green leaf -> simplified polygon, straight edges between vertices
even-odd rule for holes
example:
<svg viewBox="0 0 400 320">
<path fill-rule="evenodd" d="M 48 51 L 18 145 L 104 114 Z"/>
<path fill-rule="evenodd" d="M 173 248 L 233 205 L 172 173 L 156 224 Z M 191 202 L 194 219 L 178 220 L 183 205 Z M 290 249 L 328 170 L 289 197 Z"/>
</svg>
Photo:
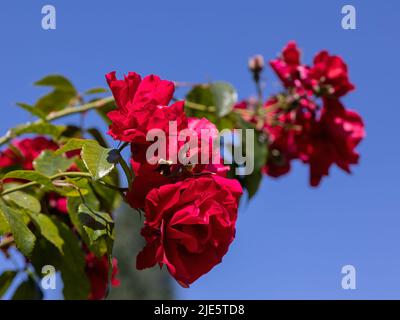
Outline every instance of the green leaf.
<svg viewBox="0 0 400 320">
<path fill-rule="evenodd" d="M 80 216 L 80 220 L 82 221 L 84 225 L 87 225 L 92 227 L 95 228 L 99 225 L 99 228 L 106 228 L 114 225 L 114 222 L 111 216 L 107 213 L 99 211 L 97 211 L 87 207 L 87 205 L 83 204 L 81 204 L 78 209 L 78 212 Z"/>
<path fill-rule="evenodd" d="M 267 159 L 268 155 L 268 151 L 267 138 L 264 132 L 255 129 L 253 124 L 243 121 L 242 122 L 242 138 L 241 136 L 243 146 L 242 149 L 244 153 L 246 149 L 245 130 L 247 129 L 254 130 L 254 150 L 253 154 L 247 155 L 254 158 L 254 172 L 259 171 L 265 166 Z"/>
<path fill-rule="evenodd" d="M 28 123 L 17 126 L 15 128 L 11 129 L 7 132 L 6 136 L 0 139 L 0 145 L 6 142 L 11 138 L 12 139 L 25 134 L 32 134 L 30 133 L 41 135 L 46 135 L 50 136 L 55 139 L 59 138 L 66 128 L 65 126 L 59 125 L 54 125 L 49 123 L 43 122 L 28 122 Z"/>
<path fill-rule="evenodd" d="M 240 137 L 239 146 L 234 146 L 234 148 L 238 148 L 234 152 L 238 152 L 246 153 L 246 144 L 248 143 L 245 138 L 246 138 L 246 129 L 254 130 L 254 138 L 253 142 L 254 148 L 251 148 L 251 153 L 246 154 L 246 158 L 252 158 L 254 162 L 254 168 L 252 173 L 246 175 L 237 176 L 235 170 L 238 166 L 237 164 L 233 164 L 230 171 L 229 176 L 232 178 L 240 179 L 239 180 L 242 186 L 247 191 L 249 200 L 255 195 L 259 188 L 262 180 L 262 175 L 261 170 L 265 165 L 267 160 L 268 154 L 268 148 L 265 134 L 261 131 L 255 129 L 253 124 L 243 121 L 241 121 L 240 127 L 243 129 Z"/>
<path fill-rule="evenodd" d="M 119 193 L 115 190 L 109 188 L 98 181 L 92 181 L 92 185 L 97 196 L 100 202 L 103 209 L 108 212 L 112 212 L 114 209 L 118 208 L 122 199 Z M 110 174 L 100 180 L 109 184 L 117 186 L 119 185 L 119 179 L 118 172 L 115 168 Z"/>
<path fill-rule="evenodd" d="M 106 148 L 101 147 L 97 142 L 87 142 L 82 148 L 81 156 L 84 163 L 89 172 L 92 176 L 95 181 L 105 176 L 110 173 L 115 166 L 115 162 L 110 162 L 114 159 L 113 154 L 115 151 L 114 149 Z"/>
<path fill-rule="evenodd" d="M 262 174 L 260 171 L 256 171 L 249 175 L 244 176 L 242 183 L 243 187 L 247 190 L 248 196 L 248 200 L 252 199 L 258 190 L 261 184 L 262 178 Z"/>
<path fill-rule="evenodd" d="M 219 131 L 221 131 L 225 129 L 227 129 L 231 130 L 235 128 L 238 128 L 240 120 L 239 115 L 235 113 L 232 112 L 227 115 L 223 117 L 219 118 L 216 119 L 215 123 L 214 123 Z"/>
<path fill-rule="evenodd" d="M 33 115 L 39 117 L 39 118 L 44 120 L 46 117 L 46 113 L 45 113 L 41 110 L 25 103 L 17 103 L 16 105 L 32 114 Z"/>
<path fill-rule="evenodd" d="M 76 91 L 73 85 L 68 79 L 61 75 L 49 75 L 34 83 L 34 85 L 39 86 L 48 86 L 63 91 Z"/>
<path fill-rule="evenodd" d="M 233 107 L 237 101 L 237 93 L 234 87 L 230 83 L 219 81 L 221 82 L 215 82 L 210 85 L 210 90 L 213 96 L 213 97 L 217 111 L 216 112 L 219 117 L 222 117 L 229 114 L 232 111 Z"/>
<path fill-rule="evenodd" d="M 106 254 L 110 255 L 112 253 L 112 249 L 114 240 L 114 222 L 112 218 L 108 213 L 97 211 L 90 209 L 85 205 L 81 204 L 78 209 L 79 217 L 82 227 L 85 232 L 86 237 L 84 237 L 85 241 L 88 245 L 91 251 L 95 253 L 96 256 L 100 257 Z"/>
<path fill-rule="evenodd" d="M 89 293 L 90 285 L 85 272 L 85 256 L 79 241 L 69 227 L 57 219 L 53 219 L 56 225 L 64 242 L 63 249 L 64 254 L 62 254 L 49 242 L 45 239 L 39 239 L 32 255 L 32 262 L 37 273 L 41 274 L 42 267 L 45 265 L 53 265 L 57 270 L 61 272 L 61 276 L 64 284 L 63 293 L 65 299 L 87 299 Z"/>
<path fill-rule="evenodd" d="M 105 88 L 99 87 L 97 88 L 93 88 L 88 90 L 84 92 L 85 95 L 89 95 L 96 94 L 105 93 L 109 92 L 109 90 Z"/>
<path fill-rule="evenodd" d="M 45 150 L 33 161 L 33 166 L 38 172 L 43 174 L 47 176 L 51 176 L 60 172 L 64 172 L 74 163 L 74 159 L 65 157 L 61 155 L 55 155 L 53 151 Z"/>
<path fill-rule="evenodd" d="M 48 86 L 53 88 L 53 91 L 46 95 L 41 98 L 36 102 L 35 107 L 41 110 L 46 113 L 63 109 L 64 108 L 69 105 L 77 99 L 78 94 L 76 90 L 70 81 L 64 77 L 60 75 L 50 75 L 36 82 L 35 85 L 40 86 Z"/>
<path fill-rule="evenodd" d="M 14 271 L 8 270 L 9 271 L 4 271 L 0 276 L 0 298 L 5 294 L 12 283 L 17 273 L 18 272 Z"/>
<path fill-rule="evenodd" d="M 27 226 L 24 221 L 23 217 L 24 213 L 8 206 L 0 199 L 0 208 L 9 225 L 18 249 L 26 256 L 30 256 L 31 253 L 35 244 L 36 238 L 35 236 Z"/>
<path fill-rule="evenodd" d="M 11 201 L 23 208 L 30 210 L 34 212 L 40 212 L 41 210 L 41 205 L 39 200 L 34 196 L 22 191 L 16 191 L 3 196 L 3 198 L 7 201 Z"/>
<path fill-rule="evenodd" d="M 0 211 L 0 236 L 2 236 L 6 234 L 11 232 L 10 226 L 9 225 L 6 219 L 1 210 Z"/>
<path fill-rule="evenodd" d="M 54 154 L 56 155 L 60 155 L 64 153 L 69 151 L 82 149 L 82 148 L 89 140 L 74 138 L 70 139 L 69 139 L 67 143 L 57 150 L 56 150 Z"/>
<path fill-rule="evenodd" d="M 103 236 L 107 236 L 108 232 L 106 229 L 101 229 L 95 230 L 90 228 L 86 226 L 83 226 L 83 227 L 86 232 L 88 236 L 90 241 L 90 245 L 92 245 Z"/>
<path fill-rule="evenodd" d="M 3 178 L 4 179 L 13 178 L 26 180 L 36 182 L 43 185 L 47 186 L 51 186 L 51 181 L 49 178 L 42 174 L 38 172 L 31 170 L 15 170 L 17 171 L 12 171 L 7 173 Z"/>
<path fill-rule="evenodd" d="M 68 213 L 71 221 L 78 232 L 78 233 L 82 235 L 83 230 L 81 222 L 78 215 L 79 206 L 83 203 L 81 198 L 73 197 L 68 197 L 67 199 L 67 203 Z M 83 195 L 84 204 L 85 203 L 91 208 L 94 210 L 99 210 L 100 206 L 100 203 L 90 186 L 89 186 L 87 195 Z"/>
<path fill-rule="evenodd" d="M 194 116 L 200 118 L 205 117 L 215 123 L 216 118 L 220 118 L 230 114 L 234 105 L 237 101 L 237 93 L 233 86 L 226 82 L 219 81 L 204 85 L 195 86 L 186 96 L 186 100 L 195 103 L 209 107 L 215 107 L 217 111 L 211 112 L 206 110 L 202 111 L 198 110 L 194 110 L 187 105 L 186 109 L 188 116 Z"/>
<path fill-rule="evenodd" d="M 40 288 L 36 282 L 35 282 L 31 276 L 27 276 L 29 277 L 23 282 L 20 285 L 14 293 L 12 300 L 42 300 L 43 298 L 43 294 Z"/>
<path fill-rule="evenodd" d="M 64 241 L 61 237 L 60 233 L 57 226 L 54 222 L 54 220 L 44 214 L 27 211 L 32 220 L 35 225 L 40 231 L 41 235 L 45 238 L 63 253 L 63 249 Z"/>
</svg>

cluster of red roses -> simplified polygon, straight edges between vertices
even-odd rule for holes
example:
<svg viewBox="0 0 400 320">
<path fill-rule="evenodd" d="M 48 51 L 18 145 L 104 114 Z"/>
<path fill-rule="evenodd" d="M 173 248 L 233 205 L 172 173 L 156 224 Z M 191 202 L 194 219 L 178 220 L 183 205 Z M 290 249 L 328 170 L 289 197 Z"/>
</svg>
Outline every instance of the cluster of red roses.
<svg viewBox="0 0 400 320">
<path fill-rule="evenodd" d="M 142 79 L 137 73 L 130 73 L 121 80 L 116 79 L 115 72 L 105 75 L 115 99 L 117 109 L 107 114 L 112 122 L 109 133 L 114 139 L 130 143 L 132 154 L 131 163 L 135 176 L 132 186 L 127 194 L 126 199 L 132 207 L 143 209 L 145 213 L 145 224 L 141 232 L 147 243 L 137 258 L 137 269 L 152 267 L 157 264 L 161 266 L 165 264 L 171 274 L 181 285 L 186 287 L 215 266 L 220 263 L 235 235 L 238 204 L 242 189 L 236 180 L 225 178 L 226 168 L 221 165 L 201 164 L 187 166 L 169 163 L 169 155 L 157 164 L 149 164 L 146 160 L 146 152 L 152 142 L 146 140 L 147 133 L 153 129 L 161 129 L 168 135 L 170 121 L 176 121 L 178 133 L 186 129 L 190 129 L 199 134 L 203 128 L 219 134 L 214 125 L 206 119 L 187 118 L 184 111 L 184 101 L 179 101 L 168 106 L 173 97 L 175 88 L 173 82 L 162 80 L 153 74 Z M 201 150 L 200 140 L 195 157 L 205 152 L 212 156 L 210 150 Z"/>
<path fill-rule="evenodd" d="M 340 101 L 342 97 L 355 88 L 349 80 L 347 66 L 340 57 L 331 55 L 326 51 L 319 52 L 315 57 L 312 66 L 302 64 L 300 58 L 300 51 L 295 42 L 289 42 L 277 59 L 270 61 L 270 65 L 281 81 L 285 89 L 283 93 L 273 96 L 266 101 L 259 115 L 262 117 L 262 128 L 266 133 L 269 139 L 269 155 L 263 171 L 268 175 L 274 177 L 278 177 L 289 172 L 292 160 L 298 159 L 310 165 L 310 185 L 315 186 L 319 185 L 322 177 L 328 175 L 330 167 L 335 164 L 350 174 L 350 165 L 358 162 L 359 156 L 355 149 L 365 135 L 363 120 L 356 112 L 346 109 Z M 250 103 L 243 102 L 235 108 L 250 108 Z M 259 124 L 259 118 L 253 117 L 249 121 Z"/>
<path fill-rule="evenodd" d="M 11 168 L 16 169 L 33 170 L 33 162 L 44 150 L 56 150 L 60 147 L 56 143 L 44 137 L 39 136 L 34 138 L 28 138 L 21 140 L 17 140 L 13 141 L 12 148 L 8 148 L 0 152 L 0 169 L 4 169 Z M 99 258 L 84 248 L 86 252 L 86 274 L 89 279 L 91 288 L 90 293 L 88 298 L 92 300 L 103 299 L 105 296 L 108 284 L 108 280 L 109 264 L 106 256 Z M 42 201 L 42 206 L 47 206 L 46 211 L 56 216 L 63 217 L 68 213 L 67 208 L 67 199 L 53 192 L 50 192 L 44 195 L 45 201 Z M 112 277 L 111 282 L 113 286 L 118 286 L 119 282 L 116 277 L 118 272 L 117 261 L 114 257 L 113 262 Z M 74 151 L 67 153 L 67 156 L 73 156 L 77 153 Z M 73 164 L 69 170 L 76 171 L 77 169 Z M 7 179 L 6 183 L 13 182 L 13 180 Z M 72 229 L 72 224 L 69 225 Z"/>
</svg>

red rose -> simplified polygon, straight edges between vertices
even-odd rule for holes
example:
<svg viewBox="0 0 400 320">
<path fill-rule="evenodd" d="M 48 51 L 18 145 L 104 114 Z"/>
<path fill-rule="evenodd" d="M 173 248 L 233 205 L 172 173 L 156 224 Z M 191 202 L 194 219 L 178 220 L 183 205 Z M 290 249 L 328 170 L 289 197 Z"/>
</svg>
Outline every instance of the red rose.
<svg viewBox="0 0 400 320">
<path fill-rule="evenodd" d="M 272 68 L 286 87 L 290 87 L 294 85 L 295 80 L 300 78 L 300 56 L 301 54 L 295 42 L 291 41 L 286 46 L 283 50 L 281 56 L 277 59 L 271 60 L 270 64 Z"/>
<path fill-rule="evenodd" d="M 104 299 L 106 292 L 108 283 L 109 264 L 108 259 L 105 255 L 101 258 L 96 257 L 93 253 L 89 252 L 86 256 L 86 274 L 89 278 L 91 289 L 89 296 L 89 300 L 95 300 Z M 118 269 L 117 260 L 113 257 L 113 268 L 111 278 L 111 286 L 115 287 L 119 286 L 120 282 L 116 277 L 119 271 Z"/>
<path fill-rule="evenodd" d="M 136 176 L 131 187 L 126 196 L 127 202 L 134 208 L 144 208 L 146 195 L 153 189 L 166 184 L 170 184 L 184 179 L 190 177 L 194 174 L 198 174 L 208 172 L 224 176 L 229 169 L 229 167 L 217 163 L 213 163 L 213 158 L 217 159 L 220 156 L 218 151 L 213 152 L 212 147 L 214 140 L 218 135 L 218 131 L 215 125 L 205 118 L 200 119 L 194 118 L 188 118 L 188 129 L 193 130 L 188 133 L 196 134 L 199 140 L 197 148 L 191 151 L 191 156 L 198 158 L 198 163 L 190 170 L 185 169 L 183 165 L 179 163 L 168 165 L 149 164 L 146 158 L 147 144 L 132 144 L 131 148 L 133 157 L 131 164 Z M 209 144 L 208 150 L 202 150 L 201 145 L 201 140 L 206 140 Z M 201 155 L 208 159 L 209 164 L 201 164 Z M 185 143 L 180 141 L 177 145 L 178 150 Z"/>
<path fill-rule="evenodd" d="M 26 170 L 33 170 L 33 162 L 44 150 L 56 150 L 60 147 L 53 141 L 41 136 L 33 138 L 28 138 L 21 140 L 14 140 L 12 143 L 16 150 L 10 148 L 6 149 L 0 153 L 0 169 L 14 166 Z M 67 214 L 67 201 L 65 197 L 53 192 L 46 193 L 46 199 L 50 209 L 55 210 L 55 213 L 60 213 Z M 66 157 L 71 158 L 80 154 L 80 150 L 67 152 Z M 68 171 L 78 171 L 76 164 L 72 164 Z M 15 181 L 15 179 L 7 179 L 6 182 Z"/>
<path fill-rule="evenodd" d="M 327 85 L 327 90 L 336 97 L 340 97 L 346 94 L 350 91 L 354 90 L 354 85 L 349 81 L 347 65 L 344 62 L 340 57 L 331 55 L 326 51 L 322 51 L 316 55 L 314 59 L 314 65 L 309 72 L 309 76 L 317 81 L 320 87 L 326 87 Z"/>
<path fill-rule="evenodd" d="M 335 99 L 325 99 L 324 106 L 320 120 L 311 124 L 310 128 L 305 130 L 304 136 L 299 137 L 299 146 L 303 155 L 302 160 L 310 164 L 310 185 L 317 186 L 320 182 L 323 176 L 328 176 L 330 168 L 332 164 L 336 164 L 346 172 L 350 173 L 350 164 L 358 164 L 359 154 L 354 150 L 365 135 L 363 120 L 356 112 L 345 109 L 339 101 Z"/>
<path fill-rule="evenodd" d="M 187 121 L 183 110 L 184 102 L 182 101 L 177 102 L 168 107 L 169 102 L 172 98 L 174 91 L 174 86 L 173 82 L 162 80 L 157 76 L 153 75 L 147 76 L 142 80 L 138 74 L 131 72 L 122 80 L 117 80 L 114 71 L 105 76 L 114 96 L 117 105 L 117 109 L 112 111 L 107 114 L 112 123 L 110 126 L 109 133 L 114 139 L 129 142 L 135 142 L 144 143 L 148 130 L 157 128 L 168 132 L 169 122 L 173 120 L 177 122 L 178 129 L 187 126 Z"/>
<path fill-rule="evenodd" d="M 267 162 L 263 169 L 264 173 L 272 177 L 279 177 L 289 172 L 291 168 L 291 160 L 298 158 L 298 154 L 296 142 L 296 135 L 300 134 L 299 129 L 301 129 L 300 119 L 304 118 L 302 115 L 303 110 L 299 109 L 287 112 L 279 107 L 277 98 L 272 97 L 265 103 L 264 107 L 266 111 L 266 117 L 264 126 L 264 130 L 267 134 L 269 143 L 268 148 L 269 149 Z"/>
<path fill-rule="evenodd" d="M 235 236 L 235 227 L 239 198 L 242 192 L 242 188 L 236 180 L 211 175 L 187 179 L 178 183 L 165 185 L 157 189 L 153 189 L 148 195 L 146 199 L 145 213 L 146 221 L 141 233 L 147 241 L 146 247 L 137 255 L 137 268 L 142 269 L 151 267 L 158 263 L 161 267 L 164 263 L 171 274 L 181 285 L 186 287 L 204 274 L 208 272 L 217 264 L 221 262 Z"/>
<path fill-rule="evenodd" d="M 33 138 L 28 138 L 21 140 L 16 140 L 12 142 L 13 146 L 20 152 L 16 152 L 10 148 L 4 150 L 0 152 L 0 168 L 5 168 L 11 166 L 18 166 L 25 170 L 33 170 L 33 160 L 39 156 L 42 151 L 47 150 L 54 150 L 58 149 L 58 145 L 54 142 L 44 137 L 37 137 Z"/>
</svg>

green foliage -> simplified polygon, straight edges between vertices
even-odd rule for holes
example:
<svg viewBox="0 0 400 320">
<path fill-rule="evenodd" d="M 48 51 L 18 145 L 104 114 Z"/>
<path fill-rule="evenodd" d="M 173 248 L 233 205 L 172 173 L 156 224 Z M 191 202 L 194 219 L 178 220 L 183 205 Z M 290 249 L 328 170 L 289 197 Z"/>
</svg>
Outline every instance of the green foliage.
<svg viewBox="0 0 400 320">
<path fill-rule="evenodd" d="M 70 158 L 63 157 L 62 155 L 55 155 L 53 151 L 45 150 L 33 161 L 33 165 L 36 171 L 42 174 L 47 176 L 51 176 L 57 173 L 64 172 L 74 163 L 74 159 Z"/>
<path fill-rule="evenodd" d="M 16 170 L 14 171 L 9 172 L 2 178 L 4 179 L 8 179 L 12 178 L 17 179 L 21 179 L 31 181 L 46 186 L 51 187 L 51 179 L 48 177 L 36 171 L 30 170 Z"/>
<path fill-rule="evenodd" d="M 64 241 L 61 236 L 58 226 L 55 222 L 55 220 L 46 215 L 26 210 L 27 214 L 28 214 L 38 230 L 39 230 L 41 235 L 56 247 L 62 254 L 63 250 Z"/>
<path fill-rule="evenodd" d="M 84 92 L 84 95 L 89 95 L 105 93 L 109 92 L 109 90 L 105 88 L 99 87 L 95 88 L 93 88 L 88 90 Z"/>
<path fill-rule="evenodd" d="M 93 210 L 100 210 L 100 202 L 90 187 L 90 192 L 84 195 L 80 198 L 74 197 L 67 197 L 67 203 L 68 213 L 72 223 L 80 235 L 84 234 L 83 227 L 79 218 L 78 212 L 79 208 L 82 203 L 89 207 Z"/>
<path fill-rule="evenodd" d="M 37 101 L 34 107 L 39 109 L 46 114 L 53 111 L 61 110 L 66 107 L 70 105 L 76 101 L 78 93 L 70 81 L 66 78 L 60 75 L 50 75 L 36 82 L 35 85 L 40 86 L 44 86 L 51 87 L 53 90 L 49 93 L 41 98 Z"/>
<path fill-rule="evenodd" d="M 5 201 L 14 203 L 20 207 L 31 210 L 31 211 L 36 212 L 40 212 L 41 210 L 41 205 L 39 200 L 38 200 L 36 195 L 32 195 L 26 192 L 22 191 L 16 191 L 2 196 Z M 22 184 L 19 183 L 6 183 L 4 189 L 6 190 L 12 187 L 18 186 Z"/>
<path fill-rule="evenodd" d="M 16 105 L 23 109 L 27 111 L 31 114 L 38 117 L 39 118 L 45 120 L 46 117 L 46 113 L 41 110 L 30 105 L 25 103 L 17 103 Z"/>
<path fill-rule="evenodd" d="M 226 128 L 231 129 L 235 127 L 238 120 L 237 115 L 232 112 L 233 107 L 237 100 L 237 93 L 233 86 L 226 82 L 219 81 L 208 84 L 194 86 L 186 96 L 187 102 L 186 112 L 188 116 L 200 118 L 205 117 L 216 125 L 219 130 L 225 129 Z M 188 105 L 192 103 L 200 105 L 196 107 Z"/>
<path fill-rule="evenodd" d="M 128 184 L 132 183 L 131 170 L 121 156 L 121 150 L 110 148 L 101 131 L 94 127 L 86 128 L 75 124 L 65 125 L 55 125 L 50 122 L 73 113 L 82 113 L 94 108 L 107 124 L 111 123 L 106 114 L 116 108 L 115 102 L 109 98 L 97 98 L 109 90 L 102 88 L 93 88 L 80 95 L 68 78 L 58 75 L 49 75 L 36 82 L 36 86 L 50 87 L 51 91 L 42 97 L 34 104 L 18 103 L 17 105 L 39 119 L 15 127 L 0 139 L 0 144 L 9 143 L 12 138 L 27 134 L 33 134 L 49 136 L 61 147 L 55 151 L 44 150 L 33 162 L 33 170 L 23 170 L 19 165 L 0 170 L 2 181 L 0 197 L 0 236 L 5 235 L 14 242 L 19 251 L 27 258 L 28 267 L 22 271 L 28 275 L 15 292 L 12 299 L 39 299 L 43 297 L 38 284 L 43 265 L 53 265 L 61 274 L 64 286 L 63 291 L 64 299 L 85 299 L 89 296 L 90 285 L 85 270 L 86 265 L 85 256 L 90 251 L 100 258 L 106 255 L 111 264 L 115 235 L 115 229 L 112 213 L 119 205 L 126 189 L 121 188 L 117 164 L 121 165 L 126 176 Z M 207 118 L 216 125 L 218 129 L 254 128 L 253 124 L 245 123 L 233 109 L 237 99 L 237 92 L 231 84 L 221 81 L 195 86 L 187 94 L 186 114 L 190 117 Z M 262 132 L 256 131 L 254 155 L 255 170 L 252 175 L 239 177 L 250 198 L 254 196 L 262 179 L 261 170 L 267 158 L 268 150 Z M 15 271 L 6 271 L 0 277 L 0 296 L 6 292 L 17 274 Z M 68 213 L 60 212 L 57 201 L 62 197 L 66 197 Z M 10 149 L 21 158 L 25 156 L 15 147 L 10 145 Z M 79 150 L 79 156 L 71 157 L 65 153 Z M 91 96 L 89 103 L 85 103 L 86 96 Z M 244 151 L 246 141 L 242 140 Z M 93 139 L 85 139 L 88 135 Z M 110 267 L 109 279 L 112 271 Z"/>
<path fill-rule="evenodd" d="M 62 146 L 56 151 L 45 150 L 32 162 L 33 170 L 23 170 L 19 164 L 0 169 L 1 186 L 0 191 L 0 236 L 7 236 L 6 246 L 14 244 L 25 257 L 29 258 L 26 269 L 19 271 L 28 275 L 15 291 L 13 299 L 42 299 L 42 293 L 37 283 L 44 265 L 53 265 L 61 274 L 64 286 L 63 294 L 65 299 L 87 299 L 90 287 L 85 270 L 86 263 L 85 256 L 89 250 L 99 257 L 106 255 L 110 262 L 114 239 L 114 223 L 110 212 L 117 207 L 121 198 L 118 190 L 119 176 L 116 166 L 121 157 L 118 150 L 108 148 L 106 140 L 98 129 L 93 127 L 87 129 L 72 125 L 55 125 L 48 122 L 79 110 L 84 111 L 85 106 L 77 106 L 84 102 L 82 97 L 106 93 L 107 89 L 93 88 L 80 95 L 69 80 L 60 75 L 50 75 L 38 81 L 34 85 L 50 87 L 51 91 L 34 104 L 18 103 L 17 105 L 39 119 L 35 121 L 16 126 L 0 139 L 0 145 L 10 142 L 13 138 L 28 134 L 46 135 Z M 86 105 L 88 109 L 97 107 L 97 102 L 105 106 L 97 112 L 107 121 L 106 113 L 115 108 L 115 103 L 110 98 L 96 99 Z M 18 272 L 7 271 L 0 275 L 0 297 L 9 287 Z M 68 215 L 57 212 L 56 201 L 52 205 L 49 197 L 66 197 Z M 11 143 L 9 147 L 17 157 L 23 158 L 24 154 Z M 70 157 L 64 153 L 80 149 L 80 156 Z M 94 140 L 82 139 L 85 135 L 91 135 Z M 79 172 L 71 172 L 72 165 L 78 168 Z"/>
<path fill-rule="evenodd" d="M 101 147 L 97 142 L 93 141 L 87 140 L 85 144 L 83 145 L 81 154 L 83 162 L 88 170 L 91 174 L 94 180 L 98 180 L 107 175 L 112 171 L 115 166 L 114 156 L 113 154 L 114 150 L 113 149 Z"/>
<path fill-rule="evenodd" d="M 66 129 L 66 127 L 61 125 L 55 125 L 45 122 L 27 122 L 29 123 L 19 125 L 11 129 L 7 132 L 6 136 L 0 138 L 0 145 L 1 145 L 12 139 L 25 134 L 31 134 L 46 135 L 51 137 L 57 140 Z"/>
<path fill-rule="evenodd" d="M 252 173 L 248 175 L 242 175 L 236 176 L 235 169 L 237 168 L 236 164 L 232 165 L 230 173 L 230 177 L 238 179 L 242 186 L 247 192 L 248 197 L 249 201 L 257 192 L 261 184 L 262 178 L 262 170 L 266 163 L 268 155 L 268 147 L 266 141 L 267 138 L 263 132 L 256 129 L 253 124 L 247 122 L 242 120 L 240 123 L 240 127 L 242 128 L 242 135 L 239 136 L 239 144 L 232 147 L 238 149 L 234 152 L 246 152 L 246 134 L 245 130 L 250 129 L 254 130 L 254 141 L 253 139 L 254 148 L 250 148 L 251 153 L 246 155 L 246 157 L 254 159 L 254 169 Z"/>
<path fill-rule="evenodd" d="M 55 151 L 54 155 L 61 155 L 69 151 L 76 150 L 80 150 L 86 144 L 87 140 L 84 139 L 72 138 L 68 140 L 67 143 L 62 146 L 62 147 Z"/>
<path fill-rule="evenodd" d="M 23 217 L 24 213 L 13 208 L 9 206 L 2 200 L 0 200 L 0 210 L 8 224 L 13 235 L 17 248 L 26 256 L 30 256 L 36 241 L 36 237 L 28 227 L 25 222 Z"/>
<path fill-rule="evenodd" d="M 81 204 L 78 209 L 79 218 L 82 228 L 85 232 L 87 237 L 88 243 L 87 243 L 91 249 L 98 257 L 102 257 L 106 254 L 111 256 L 114 239 L 114 222 L 111 216 L 107 213 L 99 211 L 94 210 L 90 208 L 85 204 Z"/>
<path fill-rule="evenodd" d="M 6 234 L 11 232 L 10 227 L 6 219 L 6 218 L 2 213 L 0 209 L 0 236 L 2 236 Z"/>
<path fill-rule="evenodd" d="M 57 271 L 60 271 L 64 286 L 63 290 L 64 298 L 67 299 L 87 299 L 89 291 L 89 283 L 85 273 L 85 256 L 78 239 L 70 229 L 70 228 L 57 219 L 54 219 L 54 223 L 59 231 L 59 233 L 64 242 L 62 248 L 63 254 L 51 243 L 44 238 L 42 238 L 38 241 L 32 254 L 32 262 L 37 274 L 41 274 L 42 267 L 45 265 L 53 265 Z"/>
</svg>

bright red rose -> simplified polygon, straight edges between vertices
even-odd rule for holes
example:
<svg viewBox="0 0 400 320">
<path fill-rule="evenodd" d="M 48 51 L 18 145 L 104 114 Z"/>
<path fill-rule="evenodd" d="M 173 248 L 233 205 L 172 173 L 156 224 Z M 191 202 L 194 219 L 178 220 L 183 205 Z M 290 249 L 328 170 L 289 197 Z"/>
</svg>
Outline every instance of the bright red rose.
<svg viewBox="0 0 400 320">
<path fill-rule="evenodd" d="M 355 89 L 354 85 L 349 81 L 347 65 L 344 62 L 339 56 L 334 56 L 330 55 L 327 51 L 322 51 L 316 55 L 314 59 L 314 63 L 313 67 L 309 70 L 309 76 L 317 81 L 320 87 L 327 87 L 328 92 L 336 97 L 340 97 Z"/>
<path fill-rule="evenodd" d="M 137 268 L 142 269 L 151 267 L 157 264 L 166 265 L 171 275 L 183 286 L 187 287 L 202 275 L 208 272 L 217 264 L 221 262 L 235 236 L 235 227 L 237 216 L 238 202 L 243 189 L 236 180 L 211 175 L 187 179 L 178 183 L 165 185 L 157 189 L 153 189 L 148 195 L 146 199 L 145 213 L 146 221 L 141 233 L 147 241 L 146 247 L 137 255 Z"/>
<path fill-rule="evenodd" d="M 362 118 L 355 112 L 350 110 L 346 110 L 337 99 L 325 99 L 324 106 L 320 120 L 311 124 L 309 128 L 305 130 L 304 136 L 299 137 L 298 145 L 301 150 L 303 161 L 310 164 L 310 185 L 318 186 L 323 176 L 328 176 L 331 165 L 335 164 L 345 171 L 350 173 L 350 164 L 358 164 L 359 156 L 355 149 L 365 135 L 365 131 Z"/>
<path fill-rule="evenodd" d="M 183 110 L 184 106 L 184 102 L 180 101 L 168 106 L 174 92 L 174 86 L 173 82 L 162 80 L 157 76 L 153 75 L 149 75 L 142 80 L 139 74 L 131 72 L 122 80 L 117 80 L 114 71 L 105 76 L 114 96 L 117 105 L 117 109 L 112 111 L 107 114 L 112 123 L 110 126 L 109 133 L 114 139 L 129 142 L 145 143 L 146 135 L 149 130 L 157 128 L 169 132 L 169 121 L 177 121 L 177 125 L 178 129 L 187 126 L 187 121 Z"/>
<path fill-rule="evenodd" d="M 133 168 L 136 176 L 131 187 L 126 196 L 127 202 L 134 208 L 144 208 L 146 195 L 153 189 L 166 184 L 174 183 L 197 174 L 206 173 L 214 173 L 224 177 L 229 168 L 221 163 L 213 163 L 213 157 L 216 161 L 219 156 L 219 151 L 213 151 L 212 147 L 214 140 L 218 135 L 218 131 L 214 124 L 204 118 L 200 119 L 196 118 L 188 118 L 188 127 L 184 129 L 191 129 L 187 132 L 199 139 L 197 147 L 191 150 L 191 156 L 199 162 L 191 168 L 186 168 L 180 163 L 170 164 L 157 164 L 153 165 L 148 163 L 146 157 L 147 145 L 132 144 L 132 154 L 136 156 L 130 161 Z M 202 141 L 209 142 L 209 149 L 202 150 Z M 201 155 L 208 160 L 209 164 L 201 164 Z M 185 142 L 177 142 L 177 151 Z"/>
<path fill-rule="evenodd" d="M 106 255 L 101 258 L 96 257 L 93 253 L 89 252 L 86 256 L 86 274 L 89 279 L 91 287 L 90 295 L 89 296 L 89 300 L 97 300 L 104 299 L 106 292 L 108 284 L 109 263 Z M 113 268 L 111 278 L 111 286 L 115 287 L 119 286 L 120 282 L 117 278 L 117 275 L 119 271 L 117 261 L 114 257 L 113 259 Z"/>
</svg>

